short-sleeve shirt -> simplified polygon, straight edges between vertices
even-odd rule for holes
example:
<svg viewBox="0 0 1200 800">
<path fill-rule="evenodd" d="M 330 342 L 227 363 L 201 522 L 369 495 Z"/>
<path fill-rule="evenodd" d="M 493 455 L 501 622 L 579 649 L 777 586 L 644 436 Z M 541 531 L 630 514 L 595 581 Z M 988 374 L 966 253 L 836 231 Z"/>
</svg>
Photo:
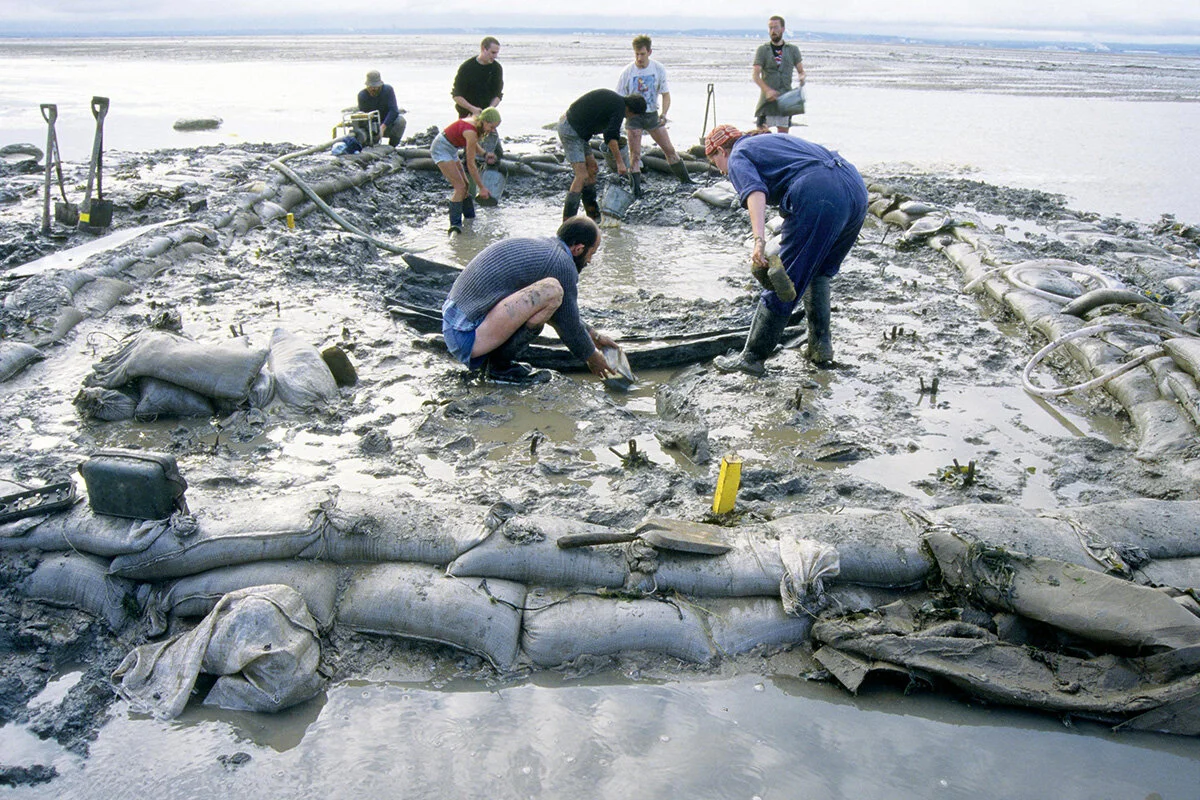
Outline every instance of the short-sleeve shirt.
<svg viewBox="0 0 1200 800">
<path fill-rule="evenodd" d="M 471 120 L 467 118 L 463 118 L 453 122 L 445 127 L 442 132 L 446 139 L 457 148 L 466 148 L 466 143 L 464 132 L 469 129 L 473 129 L 473 124 Z"/>
<path fill-rule="evenodd" d="M 580 138 L 586 141 L 601 132 L 605 142 L 619 140 L 621 124 L 624 120 L 626 107 L 624 97 L 611 89 L 595 89 L 579 97 L 568 109 L 566 115 L 568 123 Z"/>
<path fill-rule="evenodd" d="M 757 47 L 752 66 L 760 67 L 763 80 L 767 85 L 781 94 L 791 89 L 793 77 L 796 73 L 797 67 L 802 61 L 801 53 L 796 45 L 785 42 L 778 47 L 769 42 Z M 756 115 L 777 115 L 777 107 L 774 101 L 767 101 L 764 93 L 760 93 L 760 98 L 755 110 Z"/>
<path fill-rule="evenodd" d="M 623 96 L 634 93 L 638 94 L 645 98 L 647 106 L 647 112 L 658 112 L 659 94 L 669 93 L 669 89 L 665 69 L 659 62 L 650 59 L 646 68 L 638 68 L 635 61 L 629 64 L 621 74 L 616 87 L 617 93 Z"/>
</svg>

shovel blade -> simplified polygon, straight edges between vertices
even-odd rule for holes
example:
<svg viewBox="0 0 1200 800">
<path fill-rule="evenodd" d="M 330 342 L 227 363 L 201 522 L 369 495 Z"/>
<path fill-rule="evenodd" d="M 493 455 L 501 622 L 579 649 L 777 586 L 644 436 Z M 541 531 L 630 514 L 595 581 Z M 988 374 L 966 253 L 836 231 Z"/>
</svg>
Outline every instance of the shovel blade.
<svg viewBox="0 0 1200 800">
<path fill-rule="evenodd" d="M 86 211 L 79 215 L 79 221 L 93 229 L 101 229 L 109 227 L 112 221 L 113 205 L 111 201 L 103 200 L 93 200 L 88 205 Z"/>
<path fill-rule="evenodd" d="M 55 212 L 54 214 L 56 222 L 66 227 L 74 227 L 78 224 L 80 216 L 79 209 L 76 205 L 71 203 L 57 202 L 55 205 Z"/>
</svg>

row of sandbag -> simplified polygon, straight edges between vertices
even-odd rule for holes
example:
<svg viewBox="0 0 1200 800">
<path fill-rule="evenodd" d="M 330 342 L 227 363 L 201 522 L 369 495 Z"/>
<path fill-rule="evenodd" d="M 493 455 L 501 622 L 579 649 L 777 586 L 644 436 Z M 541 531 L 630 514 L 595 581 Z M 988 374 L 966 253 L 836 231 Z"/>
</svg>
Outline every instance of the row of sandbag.
<svg viewBox="0 0 1200 800">
<path fill-rule="evenodd" d="M 558 546 L 569 539 L 611 540 L 620 530 L 555 516 L 519 515 L 503 519 L 481 507 L 433 503 L 382 488 L 369 494 L 356 492 L 288 494 L 235 501 L 158 521 L 136 521 L 95 514 L 82 502 L 66 512 L 0 524 L 0 550 L 78 551 L 113 559 L 111 573 L 124 578 L 154 581 L 191 575 L 215 568 L 262 561 L 298 558 L 338 562 L 416 562 L 445 567 L 451 575 L 509 580 L 541 586 L 672 591 L 694 596 L 730 597 L 777 594 L 786 569 L 780 541 L 815 541 L 837 548 L 841 582 L 899 588 L 920 585 L 928 575 L 931 563 L 919 539 L 928 528 L 949 527 L 994 546 L 1129 576 L 1155 569 L 1156 563 L 1200 558 L 1200 501 L 1170 501 L 1136 498 L 1041 512 L 994 504 L 967 504 L 929 512 L 852 510 L 791 515 L 764 524 L 720 530 L 728 552 L 709 555 L 643 547 L 641 541 L 585 547 Z M 1200 582 L 1191 577 L 1178 588 L 1200 588 Z"/>
<path fill-rule="evenodd" d="M 323 353 L 290 332 L 278 327 L 273 333 L 268 347 L 256 347 L 246 335 L 221 342 L 201 342 L 166 329 L 146 329 L 128 337 L 117 350 L 94 365 L 73 403 L 85 417 L 106 421 L 141 419 L 205 417 L 228 413 L 245 402 L 253 408 L 265 408 L 276 398 L 291 406 L 304 409 L 321 407 L 337 399 L 339 383 L 349 386 L 357 379 L 346 355 L 334 346 Z M 330 367 L 331 361 L 342 377 L 339 382 Z"/>
<path fill-rule="evenodd" d="M 1098 305 L 1093 309 L 1086 299 L 1092 295 L 1065 275 L 1103 275 L 1095 268 L 1061 259 L 1026 259 L 1003 237 L 986 233 L 974 225 L 963 224 L 925 204 L 886 194 L 887 188 L 872 184 L 870 210 L 890 224 L 903 227 L 905 240 L 914 243 L 927 242 L 960 269 L 968 287 L 981 290 L 1015 314 L 1027 327 L 1054 343 L 1090 326 L 1104 326 L 1094 334 L 1063 341 L 1064 348 L 1090 380 L 1120 369 L 1131 356 L 1146 354 L 1146 363 L 1102 382 L 1105 389 L 1126 409 L 1139 435 L 1139 457 L 1150 458 L 1182 454 L 1195 449 L 1196 428 L 1200 426 L 1200 339 L 1167 310 L 1149 303 L 1134 309 L 1138 316 L 1126 315 L 1119 307 L 1139 297 L 1131 291 L 1113 290 L 1119 284 L 1110 278 L 1095 295 Z M 1097 308 L 1119 311 L 1082 319 Z M 1071 302 L 1070 294 L 1076 292 L 1082 304 Z M 1039 272 L 1047 290 L 1038 290 Z M 1193 271 L 1188 266 L 1178 265 L 1179 271 Z M 1083 309 L 1072 313 L 1071 305 Z"/>
</svg>

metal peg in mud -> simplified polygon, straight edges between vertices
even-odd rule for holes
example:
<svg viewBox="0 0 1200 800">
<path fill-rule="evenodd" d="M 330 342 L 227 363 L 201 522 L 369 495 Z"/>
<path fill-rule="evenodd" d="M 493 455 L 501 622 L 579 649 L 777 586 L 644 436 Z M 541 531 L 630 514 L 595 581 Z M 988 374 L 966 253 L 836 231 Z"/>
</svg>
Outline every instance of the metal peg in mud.
<svg viewBox="0 0 1200 800">
<path fill-rule="evenodd" d="M 738 490 L 740 486 L 740 481 L 742 458 L 735 453 L 731 453 L 722 457 L 717 485 L 713 500 L 712 510 L 714 514 L 723 514 L 731 511 L 734 507 Z"/>
</svg>

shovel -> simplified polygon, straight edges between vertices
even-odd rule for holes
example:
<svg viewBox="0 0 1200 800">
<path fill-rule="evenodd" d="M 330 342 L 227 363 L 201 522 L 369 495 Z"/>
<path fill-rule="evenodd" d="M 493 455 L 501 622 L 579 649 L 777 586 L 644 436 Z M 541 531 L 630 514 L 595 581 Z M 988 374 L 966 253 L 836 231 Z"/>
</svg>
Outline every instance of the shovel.
<svg viewBox="0 0 1200 800">
<path fill-rule="evenodd" d="M 104 97 L 93 97 L 91 103 L 92 113 L 96 120 L 96 129 L 85 200 L 79 218 L 80 224 L 92 230 L 104 229 L 111 225 L 113 207 L 111 201 L 103 200 L 102 183 L 103 123 L 109 107 L 109 99 Z M 96 199 L 92 199 L 93 184 L 96 189 Z"/>
<path fill-rule="evenodd" d="M 52 231 L 49 217 L 52 173 L 52 164 L 57 170 L 57 178 L 62 201 L 55 203 L 54 218 L 58 223 L 67 227 L 75 227 L 79 219 L 79 210 L 77 206 L 69 202 L 66 196 L 62 168 L 62 162 L 57 140 L 55 125 L 57 117 L 57 106 L 53 104 L 40 104 L 41 112 L 48 125 L 45 177 L 43 218 L 42 223 L 42 234 L 48 234 Z"/>
</svg>

